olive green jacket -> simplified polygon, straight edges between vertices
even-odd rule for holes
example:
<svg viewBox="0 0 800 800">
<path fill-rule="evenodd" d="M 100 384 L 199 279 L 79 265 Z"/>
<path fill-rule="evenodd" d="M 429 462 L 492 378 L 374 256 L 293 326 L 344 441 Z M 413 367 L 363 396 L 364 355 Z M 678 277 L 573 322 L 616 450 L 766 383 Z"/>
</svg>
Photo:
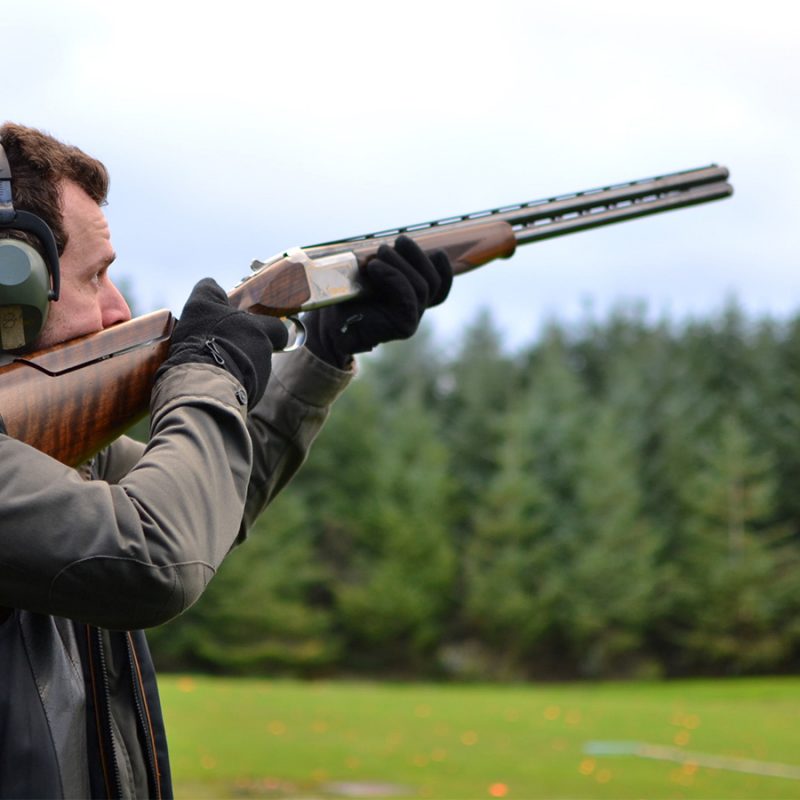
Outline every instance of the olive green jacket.
<svg viewBox="0 0 800 800">
<path fill-rule="evenodd" d="M 302 464 L 334 401 L 351 377 L 302 351 L 274 356 L 272 374 L 263 400 L 248 414 L 242 387 L 225 370 L 209 365 L 179 365 L 167 371 L 155 386 L 151 404 L 151 438 L 146 446 L 123 436 L 80 470 L 70 469 L 20 442 L 0 433 L 0 672 L 0 797 L 170 797 L 168 761 L 152 667 L 143 635 L 127 632 L 158 625 L 178 615 L 196 601 L 231 548 L 245 537 L 249 525 Z"/>
<path fill-rule="evenodd" d="M 81 474 L 8 437 L 0 435 L 0 605 L 61 616 L 108 628 L 133 629 L 158 625 L 186 610 L 200 595 L 227 553 L 258 515 L 301 465 L 333 402 L 351 377 L 302 350 L 274 357 L 273 371 L 265 396 L 249 415 L 239 384 L 224 369 L 207 365 L 180 365 L 168 371 L 154 389 L 151 405 L 151 438 L 146 446 L 124 437 L 102 452 L 89 467 L 99 480 L 85 481 Z"/>
</svg>

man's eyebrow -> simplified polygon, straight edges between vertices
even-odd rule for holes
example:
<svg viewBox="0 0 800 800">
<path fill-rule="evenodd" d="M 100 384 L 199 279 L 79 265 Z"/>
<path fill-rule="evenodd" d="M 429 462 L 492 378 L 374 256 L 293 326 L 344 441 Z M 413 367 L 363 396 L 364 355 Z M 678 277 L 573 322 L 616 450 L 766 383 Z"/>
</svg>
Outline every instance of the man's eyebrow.
<svg viewBox="0 0 800 800">
<path fill-rule="evenodd" d="M 87 261 L 84 268 L 86 274 L 91 274 L 108 269 L 116 259 L 116 252 L 112 252 L 108 257 L 104 257 L 93 263 Z"/>
</svg>

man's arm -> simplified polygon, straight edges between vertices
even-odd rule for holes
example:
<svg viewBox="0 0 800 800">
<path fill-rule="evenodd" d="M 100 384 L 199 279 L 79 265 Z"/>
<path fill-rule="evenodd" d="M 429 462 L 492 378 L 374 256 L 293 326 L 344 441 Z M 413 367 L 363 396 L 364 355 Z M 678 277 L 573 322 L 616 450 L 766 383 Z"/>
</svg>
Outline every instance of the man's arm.
<svg viewBox="0 0 800 800">
<path fill-rule="evenodd" d="M 307 458 L 311 445 L 327 419 L 334 401 L 346 388 L 355 373 L 337 369 L 316 357 L 305 347 L 296 351 L 275 355 L 267 389 L 262 399 L 248 414 L 247 426 L 253 445 L 253 463 L 239 539 L 243 540 L 255 520 L 291 479 Z M 145 444 L 124 435 L 98 454 L 95 463 L 97 477 L 110 483 L 119 483 L 137 464 L 145 453 Z"/>
<path fill-rule="evenodd" d="M 116 485 L 101 481 L 83 481 L 76 471 L 7 436 L 0 436 L 0 524 L 3 546 L 0 556 L 0 605 L 63 616 L 109 628 L 137 628 L 159 624 L 182 612 L 198 598 L 234 541 L 243 512 L 252 459 L 251 441 L 246 426 L 246 409 L 236 397 L 242 386 L 229 374 L 217 366 L 186 364 L 167 371 L 154 389 L 153 435 L 139 463 Z"/>
<path fill-rule="evenodd" d="M 136 628 L 159 624 L 184 610 L 197 599 L 235 540 L 243 515 L 252 462 L 252 443 L 246 424 L 248 407 L 257 405 L 268 381 L 272 348 L 285 344 L 286 330 L 278 320 L 256 317 L 232 308 L 224 292 L 212 282 L 203 281 L 194 289 L 172 338 L 171 350 L 157 377 L 151 404 L 151 438 L 138 464 L 116 483 L 83 480 L 78 473 L 19 441 L 0 434 L 0 605 L 57 615 L 112 628 Z M 119 468 L 107 463 L 109 473 Z"/>
<path fill-rule="evenodd" d="M 240 538 L 244 538 L 248 529 L 276 495 L 290 480 L 306 459 L 313 442 L 323 426 L 335 400 L 346 388 L 353 376 L 353 371 L 335 368 L 314 355 L 305 347 L 293 352 L 276 355 L 273 361 L 273 369 L 267 389 L 261 401 L 248 415 L 248 425 L 253 441 L 253 467 Z"/>
</svg>

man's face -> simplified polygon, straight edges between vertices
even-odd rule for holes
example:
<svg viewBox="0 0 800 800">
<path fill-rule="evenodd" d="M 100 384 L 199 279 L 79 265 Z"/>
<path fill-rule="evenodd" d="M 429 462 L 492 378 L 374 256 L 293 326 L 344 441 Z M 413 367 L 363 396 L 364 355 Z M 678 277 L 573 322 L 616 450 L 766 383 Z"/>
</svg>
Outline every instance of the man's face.
<svg viewBox="0 0 800 800">
<path fill-rule="evenodd" d="M 72 181 L 64 181 L 61 186 L 61 200 L 65 227 L 68 237 L 68 243 L 60 259 L 61 282 L 60 299 L 50 305 L 49 315 L 43 331 L 37 343 L 37 348 L 50 346 L 89 333 L 96 332 L 131 318 L 130 308 L 109 277 L 108 270 L 115 257 L 110 238 L 110 231 L 103 211 L 84 190 Z"/>
</svg>

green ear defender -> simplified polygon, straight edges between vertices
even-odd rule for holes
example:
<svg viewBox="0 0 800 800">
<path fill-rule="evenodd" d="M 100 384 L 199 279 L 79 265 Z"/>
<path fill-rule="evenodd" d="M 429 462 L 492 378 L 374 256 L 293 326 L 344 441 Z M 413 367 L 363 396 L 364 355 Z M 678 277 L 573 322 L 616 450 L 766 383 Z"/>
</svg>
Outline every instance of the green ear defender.
<svg viewBox="0 0 800 800">
<path fill-rule="evenodd" d="M 33 343 L 38 337 L 47 319 L 49 307 L 50 278 L 48 269 L 41 255 L 30 245 L 19 240 L 0 239 L 0 350 L 16 350 Z"/>
<path fill-rule="evenodd" d="M 42 245 L 44 254 L 25 242 L 15 239 L 0 238 L 0 351 L 19 350 L 32 345 L 39 336 L 46 322 L 50 302 L 58 299 L 60 288 L 60 277 L 58 251 L 52 231 L 41 218 L 29 212 L 14 210 L 11 187 L 11 171 L 4 149 L 0 143 L 0 234 L 4 230 L 25 231 L 34 235 Z"/>
</svg>

